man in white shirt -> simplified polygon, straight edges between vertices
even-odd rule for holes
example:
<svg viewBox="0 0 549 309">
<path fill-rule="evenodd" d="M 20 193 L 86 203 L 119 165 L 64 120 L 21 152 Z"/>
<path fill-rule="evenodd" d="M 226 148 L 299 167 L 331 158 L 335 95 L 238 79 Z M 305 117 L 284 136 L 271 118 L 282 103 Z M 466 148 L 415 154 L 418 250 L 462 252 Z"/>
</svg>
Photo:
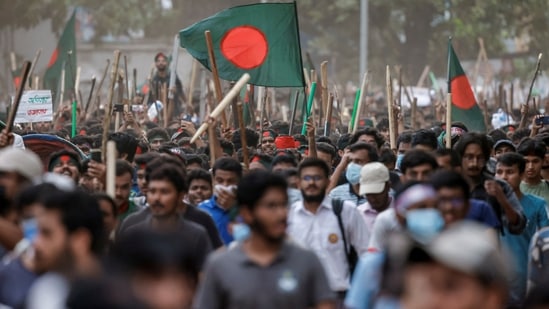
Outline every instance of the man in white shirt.
<svg viewBox="0 0 549 309">
<path fill-rule="evenodd" d="M 359 195 L 366 196 L 367 202 L 360 205 L 357 208 L 365 222 L 369 232 L 371 232 L 375 221 L 379 213 L 391 207 L 393 199 L 389 194 L 391 187 L 389 171 L 385 165 L 379 162 L 372 162 L 363 166 L 361 170 L 360 185 Z"/>
<path fill-rule="evenodd" d="M 326 195 L 326 191 L 329 181 L 329 168 L 324 161 L 314 158 L 308 158 L 301 163 L 298 169 L 298 173 L 303 200 L 294 203 L 290 210 L 288 221 L 288 235 L 299 244 L 314 251 L 320 259 L 327 273 L 331 289 L 337 293 L 342 300 L 350 282 L 350 272 L 341 230 L 338 224 L 338 219 L 334 212 L 331 198 Z M 348 246 L 353 246 L 359 256 L 367 251 L 368 245 L 368 229 L 356 209 L 353 203 L 344 200 L 341 215 L 346 242 Z"/>
</svg>

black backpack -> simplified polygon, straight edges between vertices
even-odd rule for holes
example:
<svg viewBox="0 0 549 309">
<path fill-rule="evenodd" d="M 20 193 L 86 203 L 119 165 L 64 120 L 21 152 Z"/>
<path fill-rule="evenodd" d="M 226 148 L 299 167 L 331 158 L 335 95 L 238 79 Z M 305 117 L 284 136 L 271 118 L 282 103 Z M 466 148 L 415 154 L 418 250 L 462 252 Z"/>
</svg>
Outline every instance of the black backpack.
<svg viewBox="0 0 549 309">
<path fill-rule="evenodd" d="M 358 261 L 358 255 L 356 251 L 352 245 L 348 246 L 347 243 L 346 235 L 341 215 L 342 210 L 344 201 L 339 199 L 333 199 L 332 202 L 333 211 L 337 218 L 339 227 L 341 232 L 342 236 L 343 243 L 346 256 L 349 267 L 351 277 L 353 273 Z"/>
</svg>

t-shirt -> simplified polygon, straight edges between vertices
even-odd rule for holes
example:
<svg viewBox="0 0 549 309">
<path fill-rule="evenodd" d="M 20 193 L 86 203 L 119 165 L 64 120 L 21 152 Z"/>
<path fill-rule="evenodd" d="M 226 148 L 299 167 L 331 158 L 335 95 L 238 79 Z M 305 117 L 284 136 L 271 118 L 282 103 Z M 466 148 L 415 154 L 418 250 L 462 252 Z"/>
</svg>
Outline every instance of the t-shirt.
<svg viewBox="0 0 549 309">
<path fill-rule="evenodd" d="M 312 252 L 286 241 L 271 264 L 267 266 L 260 266 L 250 259 L 243 249 L 240 243 L 235 248 L 225 251 L 219 251 L 211 255 L 206 265 L 202 283 L 197 292 L 193 308 L 200 309 L 212 309 L 223 308 L 232 309 L 311 308 L 324 301 L 335 301 L 335 296 L 330 289 L 325 272 L 317 256 Z"/>
<path fill-rule="evenodd" d="M 549 220 L 546 208 L 546 202 L 540 198 L 525 193 L 520 200 L 525 215 L 527 219 L 527 225 L 521 234 L 515 235 L 508 232 L 507 228 L 505 228 L 505 234 L 501 236 L 502 244 L 506 246 L 512 258 L 513 262 L 511 269 L 510 283 L 510 298 L 511 304 L 519 304 L 524 299 L 526 291 L 528 258 L 528 252 L 531 239 L 538 229 L 549 225 Z"/>
<path fill-rule="evenodd" d="M 386 239 L 391 232 L 396 231 L 401 231 L 403 228 L 399 223 L 396 217 L 396 213 L 394 208 L 388 208 L 377 216 L 373 226 L 368 247 L 370 251 L 372 249 L 382 251 L 385 245 Z"/>
<path fill-rule="evenodd" d="M 0 304 L 6 305 L 15 308 L 23 307 L 27 294 L 33 283 L 39 276 L 25 268 L 20 258 L 17 258 L 1 268 L 0 271 Z"/>
<path fill-rule="evenodd" d="M 209 214 L 201 210 L 191 206 L 187 206 L 184 215 L 183 213 L 183 218 L 189 220 L 202 226 L 207 232 L 211 242 L 214 249 L 216 249 L 223 246 L 223 243 L 221 239 L 218 231 L 213 220 Z"/>
<path fill-rule="evenodd" d="M 210 214 L 214 221 L 218 231 L 225 245 L 230 244 L 234 239 L 229 230 L 229 226 L 231 222 L 234 212 L 232 208 L 227 210 L 216 203 L 217 198 L 214 194 L 209 200 L 204 201 L 198 205 L 198 208 Z"/>
<path fill-rule="evenodd" d="M 549 203 L 549 182 L 545 180 L 542 180 L 539 184 L 535 185 L 530 185 L 524 182 L 521 182 L 520 187 L 521 192 L 539 197 Z"/>
<path fill-rule="evenodd" d="M 491 206 L 487 202 L 474 199 L 470 199 L 470 207 L 467 215 L 466 215 L 465 219 L 469 219 L 478 222 L 495 229 L 499 229 L 501 227 L 501 223 L 498 219 L 494 211 Z"/>
</svg>

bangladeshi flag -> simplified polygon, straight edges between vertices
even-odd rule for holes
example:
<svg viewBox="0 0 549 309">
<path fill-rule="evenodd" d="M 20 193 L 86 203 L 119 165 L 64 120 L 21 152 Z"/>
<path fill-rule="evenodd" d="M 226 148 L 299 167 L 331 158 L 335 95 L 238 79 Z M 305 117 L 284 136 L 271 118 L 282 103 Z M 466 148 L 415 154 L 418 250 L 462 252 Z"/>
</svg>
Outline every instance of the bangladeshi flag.
<svg viewBox="0 0 549 309">
<path fill-rule="evenodd" d="M 60 90 L 59 87 L 61 77 L 61 73 L 64 67 L 65 69 L 65 91 L 74 88 L 74 79 L 76 75 L 76 49 L 75 26 L 75 12 L 73 12 L 63 31 L 56 48 L 53 52 L 49 61 L 44 77 L 44 83 L 45 89 L 50 89 L 52 93 L 56 93 Z"/>
<path fill-rule="evenodd" d="M 458 121 L 464 123 L 467 127 L 469 131 L 482 132 L 486 131 L 483 114 L 477 103 L 470 84 L 450 41 L 449 40 L 448 49 L 448 91 L 452 96 L 452 108 L 451 115 L 452 121 Z"/>
<path fill-rule="evenodd" d="M 207 46 L 204 32 L 210 29 L 214 47 L 214 51 L 220 79 L 236 81 L 245 73 L 250 73 L 250 84 L 273 87 L 304 87 L 304 82 L 296 4 L 292 3 L 263 3 L 232 7 L 207 18 L 180 31 L 180 38 L 181 46 L 187 49 L 189 53 L 206 67 L 210 69 Z"/>
</svg>

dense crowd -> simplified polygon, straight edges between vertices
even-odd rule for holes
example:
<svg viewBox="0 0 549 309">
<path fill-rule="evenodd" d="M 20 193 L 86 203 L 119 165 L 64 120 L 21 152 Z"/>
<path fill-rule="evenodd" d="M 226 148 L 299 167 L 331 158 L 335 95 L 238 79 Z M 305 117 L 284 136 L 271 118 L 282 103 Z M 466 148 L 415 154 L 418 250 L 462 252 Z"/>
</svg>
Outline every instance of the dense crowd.
<svg viewBox="0 0 549 309">
<path fill-rule="evenodd" d="M 444 308 L 548 308 L 549 300 L 545 292 L 549 271 L 549 130 L 533 120 L 531 127 L 510 132 L 497 129 L 486 134 L 471 132 L 461 123 L 451 123 L 451 145 L 445 145 L 445 124 L 435 124 L 430 129 L 404 130 L 397 137 L 395 149 L 390 149 L 386 120 L 373 127 L 361 127 L 357 132 L 319 136 L 311 121 L 306 124 L 306 136 L 289 131 L 289 123 L 277 120 L 262 126 L 264 130 L 223 128 L 190 143 L 197 126 L 189 121 L 173 121 L 162 127 L 145 113 L 153 103 L 138 96 L 133 100 L 145 108 L 124 112 L 122 125 L 105 136 L 116 144 L 115 196 L 106 195 L 107 169 L 101 151 L 103 123 L 99 111 L 79 124 L 77 136 L 69 137 L 70 115 L 61 107 L 54 123 L 43 123 L 0 134 L 0 304 L 14 308 Z M 45 152 L 38 149 L 50 142 L 31 138 L 39 133 L 55 136 L 70 143 L 50 145 Z M 241 135 L 245 135 L 249 163 L 243 153 Z M 210 127 L 219 127 L 215 119 L 209 119 Z"/>
</svg>

